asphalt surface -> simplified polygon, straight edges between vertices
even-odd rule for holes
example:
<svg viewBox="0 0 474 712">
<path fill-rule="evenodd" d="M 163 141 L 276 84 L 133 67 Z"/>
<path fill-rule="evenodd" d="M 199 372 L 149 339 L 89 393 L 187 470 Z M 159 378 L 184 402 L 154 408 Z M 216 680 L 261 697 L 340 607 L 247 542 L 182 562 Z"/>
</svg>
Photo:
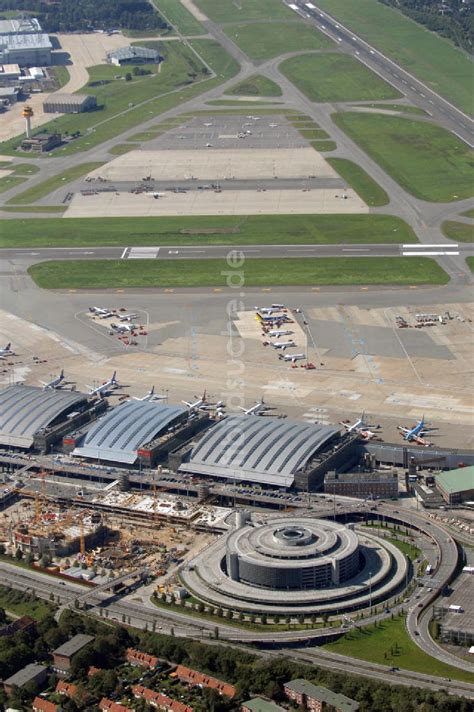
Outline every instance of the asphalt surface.
<svg viewBox="0 0 474 712">
<path fill-rule="evenodd" d="M 465 257 L 474 254 L 474 244 L 466 243 L 455 244 L 446 242 L 438 245 L 422 245 L 414 243 L 409 245 L 397 244 L 328 244 L 255 245 L 231 246 L 222 245 L 176 246 L 146 246 L 152 259 L 225 259 L 231 250 L 241 253 L 247 258 L 329 257 L 408 256 L 456 255 L 461 254 Z M 140 250 L 135 244 L 133 247 L 121 246 L 114 247 L 98 246 L 78 248 L 3 249 L 0 254 L 3 260 L 14 260 L 27 265 L 46 260 L 128 259 L 133 250 Z"/>
</svg>

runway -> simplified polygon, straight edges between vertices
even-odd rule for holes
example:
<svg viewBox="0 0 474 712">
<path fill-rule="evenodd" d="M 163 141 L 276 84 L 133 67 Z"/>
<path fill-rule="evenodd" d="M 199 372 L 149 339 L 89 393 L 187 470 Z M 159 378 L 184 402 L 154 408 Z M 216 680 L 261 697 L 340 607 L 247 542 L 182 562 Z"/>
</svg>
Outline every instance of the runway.
<svg viewBox="0 0 474 712">
<path fill-rule="evenodd" d="M 377 50 L 313 3 L 313 8 L 309 8 L 305 2 L 295 0 L 300 16 L 313 19 L 318 29 L 337 42 L 339 49 L 353 51 L 359 60 L 395 87 L 417 106 L 425 110 L 436 122 L 450 130 L 470 146 L 474 146 L 473 139 L 473 122 L 470 117 L 390 59 Z"/>
<path fill-rule="evenodd" d="M 144 259 L 225 259 L 232 252 L 237 252 L 245 258 L 292 258 L 305 257 L 317 258 L 332 257 L 364 257 L 425 256 L 430 257 L 457 256 L 461 255 L 465 257 L 474 254 L 474 245 L 470 243 L 450 243 L 430 244 L 412 243 L 408 244 L 339 244 L 243 245 L 229 245 L 167 246 L 99 246 L 79 248 L 63 247 L 28 249 L 2 249 L 1 256 L 3 260 L 18 260 L 24 263 L 31 264 L 46 260 Z"/>
</svg>

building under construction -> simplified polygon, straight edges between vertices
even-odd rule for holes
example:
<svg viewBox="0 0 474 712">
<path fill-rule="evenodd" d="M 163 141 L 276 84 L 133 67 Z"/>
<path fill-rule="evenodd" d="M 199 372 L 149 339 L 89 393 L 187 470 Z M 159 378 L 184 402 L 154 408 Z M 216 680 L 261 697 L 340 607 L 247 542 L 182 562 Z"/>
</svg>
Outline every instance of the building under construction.
<svg viewBox="0 0 474 712">
<path fill-rule="evenodd" d="M 100 513 L 83 511 L 74 513 L 70 511 L 64 514 L 60 512 L 52 512 L 42 513 L 31 520 L 20 522 L 11 532 L 10 543 L 15 552 L 18 548 L 25 554 L 30 553 L 39 558 L 45 555 L 52 557 L 63 557 L 78 553 L 84 554 L 88 550 L 97 546 L 103 546 L 111 532 L 104 523 Z"/>
</svg>

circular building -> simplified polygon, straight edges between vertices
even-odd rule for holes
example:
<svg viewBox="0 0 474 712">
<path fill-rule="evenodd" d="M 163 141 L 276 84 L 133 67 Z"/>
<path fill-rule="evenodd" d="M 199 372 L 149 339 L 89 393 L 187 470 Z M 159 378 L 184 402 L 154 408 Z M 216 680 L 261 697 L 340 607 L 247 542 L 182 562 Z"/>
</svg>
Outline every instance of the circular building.
<svg viewBox="0 0 474 712">
<path fill-rule="evenodd" d="M 338 524 L 327 521 L 295 518 L 272 521 L 258 527 L 247 525 L 231 532 L 226 542 L 226 566 L 227 574 L 232 580 L 267 589 L 284 591 L 326 588 L 337 585 L 354 576 L 360 568 L 359 544 L 357 536 L 354 531 Z"/>
<path fill-rule="evenodd" d="M 184 584 L 197 598 L 214 605 L 249 612 L 277 614 L 300 613 L 339 613 L 369 606 L 389 598 L 405 586 L 409 577 L 406 558 L 393 544 L 367 531 L 357 531 L 354 527 L 323 519 L 278 515 L 253 519 L 248 512 L 239 512 L 232 516 L 231 529 L 204 551 L 197 555 L 180 574 Z"/>
</svg>

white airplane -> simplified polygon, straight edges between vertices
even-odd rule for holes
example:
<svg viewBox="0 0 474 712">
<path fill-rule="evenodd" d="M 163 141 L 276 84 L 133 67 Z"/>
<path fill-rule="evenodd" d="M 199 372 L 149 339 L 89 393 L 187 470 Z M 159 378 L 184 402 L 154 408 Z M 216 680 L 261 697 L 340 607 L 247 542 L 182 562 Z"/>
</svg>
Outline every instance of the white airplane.
<svg viewBox="0 0 474 712">
<path fill-rule="evenodd" d="M 271 315 L 275 313 L 280 312 L 282 308 L 280 307 L 272 306 L 270 307 L 266 307 L 258 308 L 260 307 L 255 307 L 255 311 L 256 310 L 262 314 Z"/>
<path fill-rule="evenodd" d="M 205 122 L 204 125 L 206 127 L 211 127 L 213 124 L 210 122 Z"/>
<path fill-rule="evenodd" d="M 90 388 L 89 395 L 97 395 L 101 397 L 105 396 L 109 392 L 121 386 L 120 385 L 116 378 L 116 372 L 115 370 L 112 376 L 108 381 L 95 388 L 89 385 L 86 387 Z"/>
<path fill-rule="evenodd" d="M 208 403 L 207 398 L 206 391 L 204 391 L 203 396 L 199 398 L 194 402 L 188 402 L 183 400 L 182 402 L 187 406 L 190 413 L 194 413 L 198 411 L 206 411 L 215 409 L 217 410 L 222 409 L 224 405 L 222 401 L 218 401 L 215 403 Z"/>
<path fill-rule="evenodd" d="M 43 386 L 43 390 L 61 388 L 65 379 L 63 368 L 59 375 L 53 379 L 49 382 L 40 381 Z"/>
<path fill-rule="evenodd" d="M 126 324 L 118 325 L 114 323 L 110 323 L 110 328 L 118 333 L 130 333 L 136 330 L 139 327 L 135 324 Z"/>
<path fill-rule="evenodd" d="M 208 147 L 212 147 L 214 146 L 210 143 L 206 143 L 205 146 Z"/>
<path fill-rule="evenodd" d="M 89 306 L 89 311 L 93 314 L 100 317 L 101 318 L 106 318 L 113 314 L 110 310 L 94 306 L 90 307 Z"/>
<path fill-rule="evenodd" d="M 275 123 L 271 123 L 270 122 L 269 127 L 274 128 L 278 126 L 279 125 Z"/>
<path fill-rule="evenodd" d="M 290 330 L 282 330 L 276 329 L 278 330 L 271 330 L 268 332 L 268 336 L 273 337 L 277 337 L 289 335 L 292 335 L 294 332 Z"/>
<path fill-rule="evenodd" d="M 296 343 L 292 340 L 285 342 L 273 342 L 269 344 L 276 349 L 280 349 L 285 350 L 288 348 L 292 347 L 296 347 Z"/>
<path fill-rule="evenodd" d="M 142 397 L 133 397 L 134 400 L 139 401 L 151 401 L 149 402 L 160 400 L 166 400 L 168 396 L 160 395 L 156 395 L 155 392 L 155 386 L 154 386 Z"/>
<path fill-rule="evenodd" d="M 239 409 L 243 411 L 245 415 L 252 415 L 256 416 L 260 415 L 271 409 L 265 405 L 263 396 L 260 401 L 256 402 L 254 405 L 247 409 L 243 407 L 239 406 Z"/>
<path fill-rule="evenodd" d="M 352 425 L 340 421 L 339 425 L 340 424 L 345 428 L 348 433 L 356 432 L 360 435 L 365 439 L 368 440 L 374 437 L 376 437 L 376 433 L 370 430 L 368 425 L 365 421 L 365 412 L 363 412 L 360 418 L 355 421 Z"/>
<path fill-rule="evenodd" d="M 14 353 L 11 348 L 11 342 L 9 342 L 4 348 L 0 348 L 0 359 L 2 359 L 8 356 L 10 356 L 14 355 Z"/>
<path fill-rule="evenodd" d="M 303 360 L 306 359 L 306 354 L 300 353 L 298 354 L 279 354 L 279 358 L 282 360 L 286 361 L 290 361 L 294 363 L 299 360 Z"/>
<path fill-rule="evenodd" d="M 122 314 L 118 316 L 119 320 L 122 321 L 130 321 L 135 318 L 138 318 L 139 314 L 137 313 L 125 313 L 127 314 Z"/>
</svg>

